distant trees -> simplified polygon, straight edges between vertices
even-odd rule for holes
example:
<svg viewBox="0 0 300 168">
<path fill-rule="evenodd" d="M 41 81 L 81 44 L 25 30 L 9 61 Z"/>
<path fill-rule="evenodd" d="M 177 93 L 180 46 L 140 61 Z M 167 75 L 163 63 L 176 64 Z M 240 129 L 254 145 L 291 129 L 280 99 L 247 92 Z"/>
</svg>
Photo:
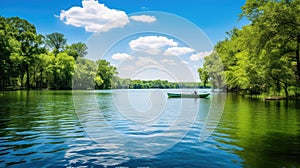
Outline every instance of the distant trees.
<svg viewBox="0 0 300 168">
<path fill-rule="evenodd" d="M 129 78 L 123 79 L 115 76 L 112 82 L 112 88 L 115 89 L 151 89 L 149 88 L 156 89 L 154 88 L 160 89 L 164 89 L 175 88 L 173 89 L 180 88 L 202 88 L 204 87 L 199 85 L 201 84 L 197 82 L 169 82 L 166 80 L 135 80 L 127 79 Z"/>
<path fill-rule="evenodd" d="M 242 7 L 243 11 L 241 15 L 251 21 L 251 24 L 245 26 L 241 29 L 235 29 L 228 33 L 229 37 L 225 40 L 218 43 L 215 47 L 215 52 L 210 56 L 205 58 L 204 69 L 209 75 L 210 82 L 215 83 L 222 77 L 227 86 L 228 90 L 241 90 L 248 94 L 260 94 L 264 93 L 271 94 L 299 95 L 300 73 L 299 51 L 300 39 L 300 19 L 299 15 L 300 11 L 300 0 L 267 0 L 247 0 L 245 5 Z M 214 66 L 218 66 L 218 57 L 222 62 L 223 70 L 216 74 L 218 67 L 210 68 Z"/>
</svg>

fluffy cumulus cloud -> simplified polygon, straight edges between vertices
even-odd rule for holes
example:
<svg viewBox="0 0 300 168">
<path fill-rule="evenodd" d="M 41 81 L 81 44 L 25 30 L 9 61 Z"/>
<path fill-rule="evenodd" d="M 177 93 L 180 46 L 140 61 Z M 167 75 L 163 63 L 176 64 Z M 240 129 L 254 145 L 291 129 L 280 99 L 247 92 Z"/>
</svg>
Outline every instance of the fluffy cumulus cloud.
<svg viewBox="0 0 300 168">
<path fill-rule="evenodd" d="M 164 55 L 170 56 L 172 55 L 177 56 L 186 54 L 194 52 L 194 49 L 187 47 L 170 47 L 172 48 L 168 48 L 164 53 Z"/>
<path fill-rule="evenodd" d="M 190 58 L 191 61 L 198 61 L 203 58 L 210 55 L 212 52 L 213 51 L 204 51 L 206 52 L 201 52 L 191 55 Z"/>
<path fill-rule="evenodd" d="M 117 68 L 121 71 L 133 71 L 137 68 L 134 66 L 120 66 Z"/>
<path fill-rule="evenodd" d="M 143 57 L 139 57 L 137 62 L 135 62 L 135 65 L 139 67 L 152 66 L 161 67 L 161 64 L 155 60 L 151 59 L 152 58 Z"/>
<path fill-rule="evenodd" d="M 181 63 L 184 64 L 190 64 L 186 61 L 182 60 Z"/>
<path fill-rule="evenodd" d="M 145 15 L 139 15 L 135 16 L 131 16 L 130 19 L 136 21 L 140 22 L 144 22 L 149 23 L 157 21 L 155 20 L 157 19 L 153 16 Z"/>
<path fill-rule="evenodd" d="M 112 59 L 117 60 L 118 60 L 131 59 L 129 60 L 133 59 L 133 56 L 130 55 L 126 53 L 117 53 L 113 55 L 112 54 Z"/>
<path fill-rule="evenodd" d="M 99 4 L 97 0 L 83 0 L 82 3 L 82 7 L 73 7 L 66 11 L 62 10 L 60 14 L 60 20 L 62 20 L 65 24 L 72 25 L 78 27 L 84 27 L 86 31 L 91 32 L 106 32 L 110 30 L 110 29 L 123 27 L 127 24 L 129 23 L 129 19 L 127 15 L 124 11 L 114 10 L 116 9 L 110 9 L 103 4 Z"/>
<path fill-rule="evenodd" d="M 154 55 L 158 54 L 163 51 L 161 50 L 165 47 L 176 46 L 179 44 L 172 39 L 168 39 L 167 37 L 161 36 L 143 36 L 145 37 L 141 37 L 137 38 L 139 39 L 133 40 L 129 43 L 130 47 L 133 51 L 139 51 Z"/>
<path fill-rule="evenodd" d="M 176 65 L 175 61 L 173 60 L 168 59 L 164 59 L 162 60 L 161 61 L 161 62 L 167 64 L 172 65 Z"/>
</svg>

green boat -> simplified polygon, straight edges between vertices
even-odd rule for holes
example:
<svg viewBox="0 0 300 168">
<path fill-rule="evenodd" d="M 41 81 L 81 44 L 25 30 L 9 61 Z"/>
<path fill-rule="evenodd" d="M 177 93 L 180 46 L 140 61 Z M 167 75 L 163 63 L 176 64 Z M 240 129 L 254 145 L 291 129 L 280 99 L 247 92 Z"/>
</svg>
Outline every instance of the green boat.
<svg viewBox="0 0 300 168">
<path fill-rule="evenodd" d="M 167 93 L 169 98 L 205 98 L 209 96 L 210 94 L 211 93 L 207 93 L 193 94 L 185 94 L 171 93 Z"/>
</svg>

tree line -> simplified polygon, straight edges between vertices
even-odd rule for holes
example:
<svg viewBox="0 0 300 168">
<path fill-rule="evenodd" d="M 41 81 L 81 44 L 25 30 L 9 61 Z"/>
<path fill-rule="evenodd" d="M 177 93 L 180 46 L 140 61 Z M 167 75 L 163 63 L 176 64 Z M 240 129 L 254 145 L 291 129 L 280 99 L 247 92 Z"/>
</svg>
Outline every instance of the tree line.
<svg viewBox="0 0 300 168">
<path fill-rule="evenodd" d="M 247 0 L 245 4 L 242 8 L 241 18 L 247 18 L 251 23 L 239 29 L 234 27 L 228 34 L 228 38 L 217 43 L 212 54 L 205 58 L 204 66 L 198 70 L 201 80 L 205 83 L 210 83 L 215 88 L 219 88 L 226 89 L 230 91 L 241 91 L 246 94 L 254 95 L 265 94 L 271 95 L 300 96 L 300 58 L 299 54 L 300 36 L 300 0 Z"/>
<path fill-rule="evenodd" d="M 29 89 L 69 89 L 73 88 L 84 89 L 94 88 L 103 89 L 109 88 L 112 78 L 116 73 L 116 68 L 112 66 L 105 60 L 93 61 L 83 58 L 87 53 L 87 48 L 86 44 L 80 42 L 69 45 L 67 44 L 67 40 L 63 34 L 56 32 L 45 35 L 37 34 L 35 26 L 24 20 L 17 17 L 8 18 L 0 17 L 0 90 Z"/>
<path fill-rule="evenodd" d="M 0 90 L 31 89 L 74 89 L 124 89 L 122 88 L 133 89 L 160 88 L 196 88 L 201 87 L 199 83 L 188 82 L 176 83 L 163 80 L 145 81 L 139 80 L 123 79 L 118 77 L 117 68 L 111 65 L 108 61 L 104 60 L 94 61 L 84 58 L 87 53 L 87 48 L 86 44 L 79 42 L 68 45 L 67 40 L 63 34 L 56 32 L 45 35 L 38 34 L 34 25 L 25 20 L 16 17 L 8 18 L 0 17 Z"/>
<path fill-rule="evenodd" d="M 166 80 L 139 80 L 123 79 L 115 76 L 112 82 L 112 88 L 115 89 L 152 89 L 150 88 L 168 89 L 175 88 L 173 89 L 180 88 L 211 88 L 208 86 L 205 87 L 198 82 L 170 82 Z"/>
<path fill-rule="evenodd" d="M 56 32 L 51 34 L 45 35 L 37 34 L 35 26 L 24 20 L 17 17 L 8 18 L 0 17 L 0 90 L 19 88 L 28 89 L 91 89 L 130 88 L 134 89 L 153 88 L 191 88 L 208 87 L 219 88 L 230 91 L 240 91 L 246 94 L 254 95 L 263 94 L 275 95 L 296 96 L 300 96 L 300 19 L 299 15 L 300 11 L 300 0 L 247 0 L 245 4 L 242 8 L 241 18 L 247 18 L 251 23 L 241 28 L 234 28 L 228 33 L 228 38 L 217 43 L 212 54 L 206 57 L 203 67 L 198 69 L 200 79 L 202 84 L 194 83 L 174 83 L 162 80 L 148 81 L 124 79 L 117 77 L 117 69 L 105 60 L 92 61 L 83 57 L 87 54 L 87 46 L 83 43 L 76 43 L 68 45 L 67 40 L 64 35 Z"/>
<path fill-rule="evenodd" d="M 55 89 L 69 89 L 72 85 L 72 77 L 75 67 L 75 60 L 82 57 L 86 54 L 87 46 L 83 43 L 75 43 L 71 45 L 67 45 L 67 41 L 63 34 L 58 33 L 54 33 L 44 36 L 40 34 L 37 34 L 35 26 L 24 20 L 17 17 L 8 18 L 0 17 L 0 60 L 1 58 L 0 67 L 0 89 L 2 90 L 12 88 L 42 89 L 46 88 Z"/>
</svg>

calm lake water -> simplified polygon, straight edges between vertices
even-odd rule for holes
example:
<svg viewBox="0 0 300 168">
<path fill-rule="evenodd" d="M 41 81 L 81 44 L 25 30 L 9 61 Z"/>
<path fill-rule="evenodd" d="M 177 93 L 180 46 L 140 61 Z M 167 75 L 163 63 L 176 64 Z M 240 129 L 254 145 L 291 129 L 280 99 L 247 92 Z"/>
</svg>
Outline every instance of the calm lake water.
<svg viewBox="0 0 300 168">
<path fill-rule="evenodd" d="M 300 101 L 264 101 L 245 98 L 236 94 L 212 93 L 208 99 L 167 99 L 166 92 L 177 92 L 181 90 L 158 90 L 73 91 L 29 91 L 5 92 L 0 94 L 0 167 L 117 167 L 300 167 Z M 192 92 L 192 90 L 184 90 L 184 92 Z M 210 90 L 198 90 L 202 92 Z"/>
</svg>

